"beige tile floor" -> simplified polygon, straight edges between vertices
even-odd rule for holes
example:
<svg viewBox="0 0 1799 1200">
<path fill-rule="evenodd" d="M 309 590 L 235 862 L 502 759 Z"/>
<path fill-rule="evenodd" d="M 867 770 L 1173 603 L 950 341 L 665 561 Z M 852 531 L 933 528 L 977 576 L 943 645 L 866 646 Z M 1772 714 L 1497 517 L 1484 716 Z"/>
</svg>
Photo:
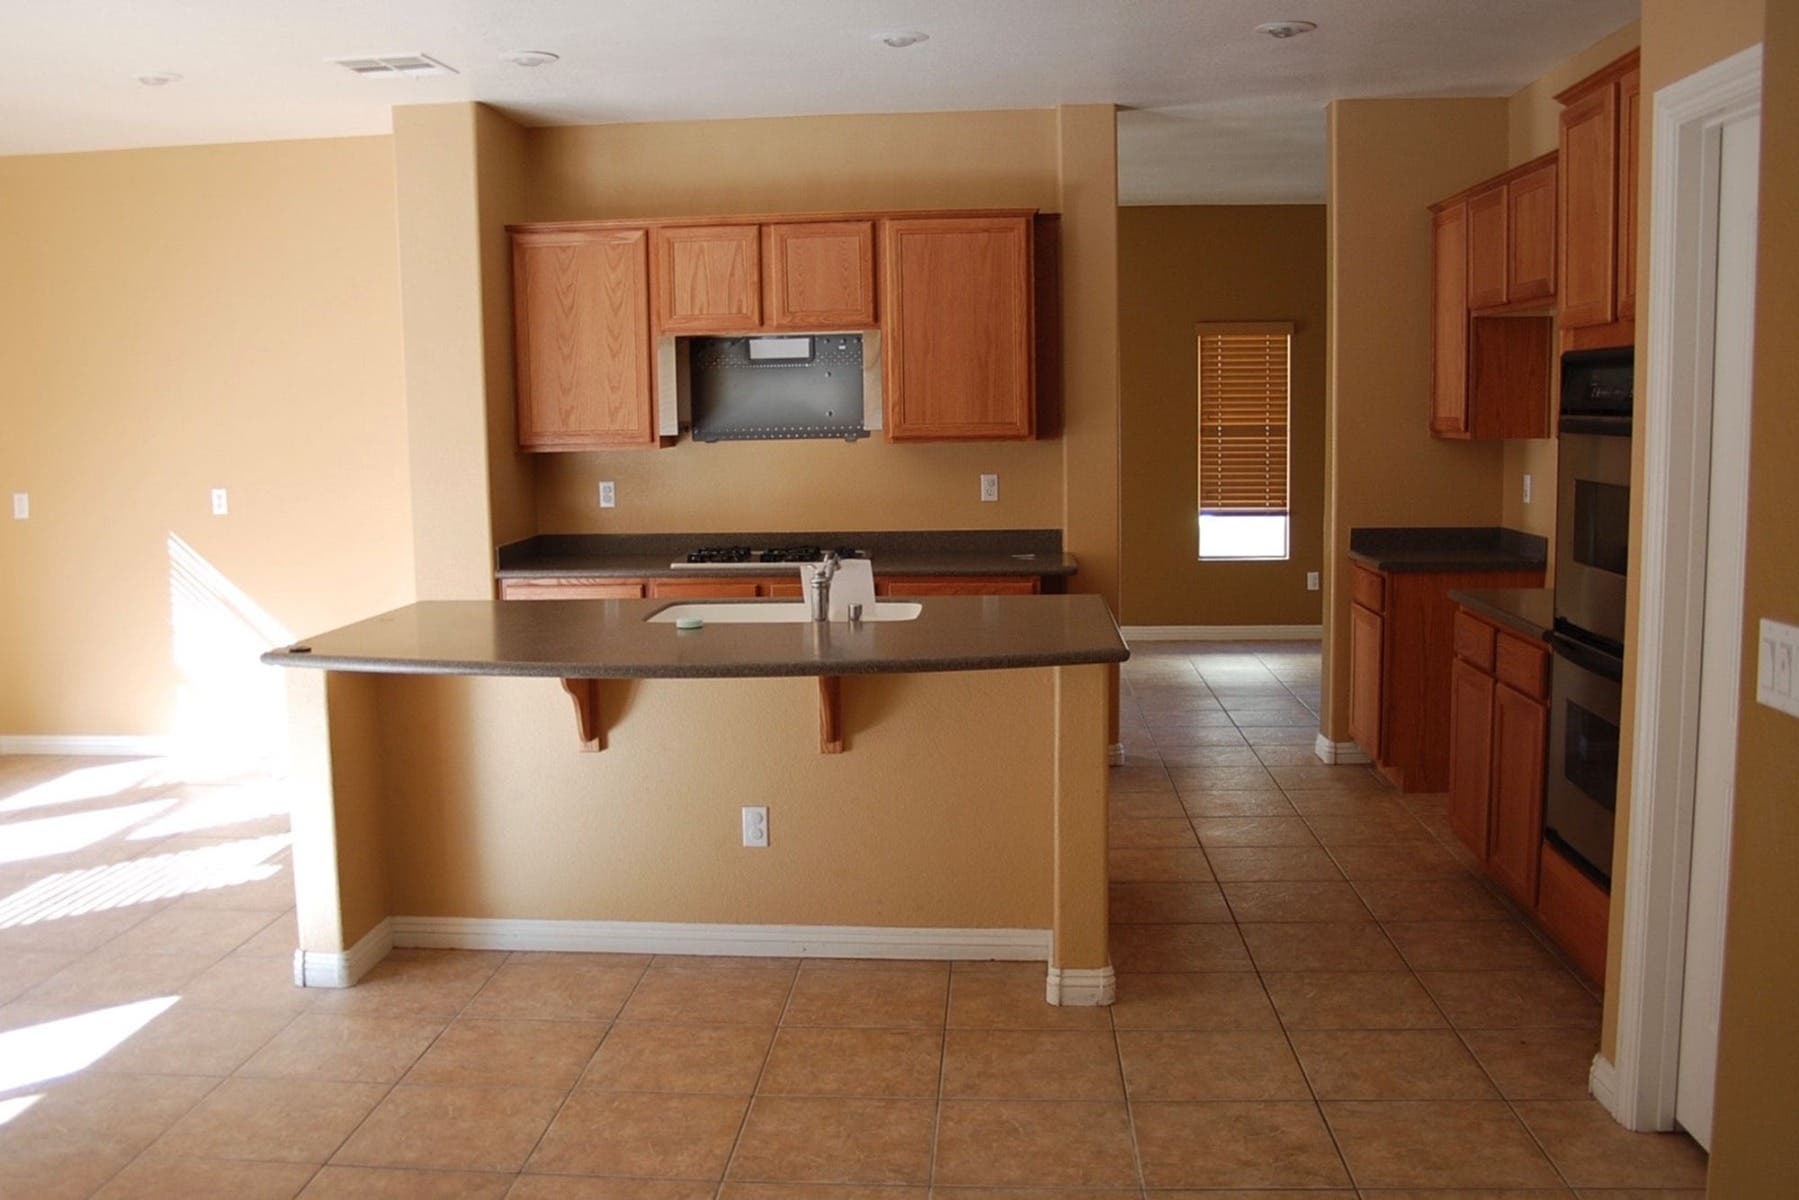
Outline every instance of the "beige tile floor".
<svg viewBox="0 0 1799 1200">
<path fill-rule="evenodd" d="M 349 992 L 298 991 L 291 986 L 291 891 L 279 790 L 259 780 L 192 783 L 161 763 L 0 757 L 0 1197 L 492 1197 L 624 1200 L 927 1200 L 1045 1200 L 1043 1189 L 1077 1189 L 1062 1200 L 1112 1200 L 1167 1189 L 1170 1200 L 1671 1198 L 1701 1195 L 1705 1159 L 1685 1137 L 1625 1134 L 1584 1093 L 1600 1015 L 1596 998 L 1471 871 L 1446 830 L 1441 797 L 1399 797 L 1362 768 L 1322 768 L 1312 756 L 1319 669 L 1315 647 L 1143 646 L 1126 669 L 1126 765 L 1113 771 L 1113 917 L 1120 1000 L 1111 1010 L 1046 1007 L 1041 965 L 847 962 L 399 951 Z"/>
</svg>

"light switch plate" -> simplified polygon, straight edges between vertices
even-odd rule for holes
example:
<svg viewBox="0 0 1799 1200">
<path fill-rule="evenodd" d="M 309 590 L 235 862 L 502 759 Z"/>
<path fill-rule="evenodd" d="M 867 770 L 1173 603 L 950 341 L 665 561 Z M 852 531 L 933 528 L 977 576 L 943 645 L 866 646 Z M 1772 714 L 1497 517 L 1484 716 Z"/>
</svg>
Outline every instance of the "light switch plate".
<svg viewBox="0 0 1799 1200">
<path fill-rule="evenodd" d="M 997 474 L 981 474 L 980 479 L 980 494 L 982 502 L 997 502 L 999 498 L 999 478 Z"/>
<path fill-rule="evenodd" d="M 1795 684 L 1795 669 L 1799 664 L 1799 627 L 1765 619 L 1760 620 L 1758 653 L 1757 702 L 1794 716 L 1799 716 L 1799 693 Z"/>
<path fill-rule="evenodd" d="M 226 488 L 213 488 L 210 495 L 211 514 L 217 516 L 223 516 L 228 515 L 228 494 Z"/>
<path fill-rule="evenodd" d="M 25 520 L 29 518 L 30 512 L 29 493 L 12 493 L 12 515 L 15 520 Z"/>
<path fill-rule="evenodd" d="M 1312 571 L 1306 573 L 1306 587 L 1308 591 L 1316 591 L 1320 590 L 1321 584 L 1321 576 L 1320 572 Z"/>
<path fill-rule="evenodd" d="M 615 508 L 616 500 L 615 485 L 613 481 L 601 481 L 598 486 L 600 508 Z"/>
<path fill-rule="evenodd" d="M 1522 476 L 1522 503 L 1529 506 L 1532 502 L 1533 492 L 1533 476 L 1527 473 Z"/>
</svg>

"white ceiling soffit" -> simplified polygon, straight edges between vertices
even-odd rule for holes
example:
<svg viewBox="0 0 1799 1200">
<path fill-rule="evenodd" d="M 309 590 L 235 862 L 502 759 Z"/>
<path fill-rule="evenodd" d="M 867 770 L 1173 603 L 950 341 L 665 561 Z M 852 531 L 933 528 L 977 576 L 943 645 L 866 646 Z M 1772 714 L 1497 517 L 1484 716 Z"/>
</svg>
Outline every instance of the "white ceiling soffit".
<svg viewBox="0 0 1799 1200">
<path fill-rule="evenodd" d="M 1327 122 L 1323 106 L 1274 107 L 1222 104 L 1120 112 L 1118 122 L 1120 204 L 1131 205 L 1233 204 L 1317 204 L 1325 201 L 1327 181 Z"/>
<path fill-rule="evenodd" d="M 1316 113 L 1336 95 L 1505 95 L 1638 15 L 1634 0 L 115 0 L 0 0 L 0 154 L 383 133 L 393 105 L 472 100 L 491 102 L 529 125 L 841 113 L 1044 107 L 1098 101 L 1192 117 L 1225 104 L 1241 138 L 1269 137 L 1267 148 L 1225 145 L 1235 157 L 1214 169 L 1147 114 L 1130 118 L 1131 136 L 1185 158 L 1216 181 L 1279 152 L 1274 142 L 1298 136 L 1296 113 Z M 332 59 L 427 54 L 457 73 L 425 78 L 357 78 Z M 1253 31 L 1259 22 L 1290 18 L 1317 21 L 1318 31 L 1282 42 Z M 552 50 L 561 61 L 532 70 L 510 65 L 501 55 L 518 50 Z M 898 29 L 928 32 L 930 40 L 896 51 L 876 39 Z M 1150 163 L 1143 194 L 1172 195 L 1164 167 Z M 147 88 L 135 78 L 154 71 L 178 74 L 179 82 Z M 1123 168 L 1135 196 L 1137 162 Z M 1197 142 L 1218 144 L 1220 135 L 1195 132 Z"/>
</svg>

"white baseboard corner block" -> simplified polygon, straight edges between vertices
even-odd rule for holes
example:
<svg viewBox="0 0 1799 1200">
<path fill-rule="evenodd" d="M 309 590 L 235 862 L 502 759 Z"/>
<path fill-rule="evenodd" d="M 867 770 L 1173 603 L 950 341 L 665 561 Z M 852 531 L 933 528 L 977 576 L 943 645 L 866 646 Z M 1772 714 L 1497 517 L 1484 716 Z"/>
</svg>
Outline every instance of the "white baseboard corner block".
<svg viewBox="0 0 1799 1200">
<path fill-rule="evenodd" d="M 1315 755 L 1322 763 L 1334 765 L 1357 765 L 1371 763 L 1370 757 L 1353 741 L 1334 741 L 1320 731 L 1315 742 Z"/>
<path fill-rule="evenodd" d="M 1317 641 L 1322 639 L 1322 625 L 1223 625 L 1211 626 L 1189 625 L 1145 625 L 1120 627 L 1126 643 L 1164 641 L 1225 642 L 1239 641 Z"/>
<path fill-rule="evenodd" d="M 1046 998 L 1051 1005 L 1064 1006 L 1103 1006 L 1112 1004 L 1116 996 L 1115 972 L 1111 965 L 1101 968 L 1059 968 L 1052 965 L 1048 968 Z"/>
<path fill-rule="evenodd" d="M 1590 1066 L 1588 1084 L 1590 1093 L 1605 1111 L 1617 1119 L 1619 1110 L 1616 1083 L 1616 1070 L 1614 1064 L 1601 1054 L 1596 1054 Z"/>
<path fill-rule="evenodd" d="M 396 944 L 392 919 L 384 919 L 345 952 L 331 952 L 296 950 L 294 954 L 294 982 L 296 986 L 310 988 L 347 988 L 353 986 L 391 951 Z"/>
</svg>

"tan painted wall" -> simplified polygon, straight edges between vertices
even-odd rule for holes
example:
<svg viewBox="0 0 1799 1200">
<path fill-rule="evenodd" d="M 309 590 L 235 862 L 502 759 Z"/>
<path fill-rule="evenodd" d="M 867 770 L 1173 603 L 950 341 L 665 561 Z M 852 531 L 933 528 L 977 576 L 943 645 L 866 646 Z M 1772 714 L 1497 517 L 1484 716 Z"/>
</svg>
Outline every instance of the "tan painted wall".
<svg viewBox="0 0 1799 1200">
<path fill-rule="evenodd" d="M 1324 729 L 1334 741 L 1348 739 L 1348 535 L 1353 527 L 1401 524 L 1490 525 L 1499 523 L 1502 449 L 1497 443 L 1462 443 L 1432 438 L 1428 430 L 1430 371 L 1430 241 L 1428 204 L 1504 169 L 1507 155 L 1507 102 L 1502 99 L 1349 100 L 1329 106 L 1329 323 L 1327 337 L 1325 651 Z"/>
<path fill-rule="evenodd" d="M 1799 305 L 1799 164 L 1791 150 L 1799 130 L 1799 6 L 1772 2 L 1766 12 L 1755 389 L 1745 616 L 1748 637 L 1740 715 L 1725 980 L 1710 1195 L 1720 1200 L 1781 1194 L 1799 1178 L 1799 1145 L 1793 1137 L 1793 1117 L 1799 1110 L 1799 1039 L 1792 1018 L 1799 977 L 1799 819 L 1794 803 L 1799 771 L 1799 720 L 1754 703 L 1756 624 L 1763 616 L 1799 625 L 1799 483 L 1791 467 L 1799 458 L 1799 356 L 1790 326 Z"/>
<path fill-rule="evenodd" d="M 1126 207 L 1120 210 L 1119 291 L 1124 428 L 1122 478 L 1124 576 L 1122 622 L 1137 625 L 1318 624 L 1321 594 L 1305 591 L 1305 574 L 1322 568 L 1324 459 L 1326 208 L 1311 206 Z M 1194 326 L 1202 321 L 1293 320 L 1296 324 L 1291 357 L 1291 558 L 1279 563 L 1201 562 L 1197 556 L 1197 372 Z"/>
<path fill-rule="evenodd" d="M 1514 166 L 1558 149 L 1560 104 L 1555 100 L 1556 94 L 1640 45 L 1640 25 L 1632 23 L 1566 60 L 1508 99 L 1509 150 L 1508 165 Z M 1505 445 L 1502 488 L 1503 524 L 1554 540 L 1558 475 L 1557 442 L 1552 439 L 1506 441 Z M 1522 500 L 1522 477 L 1528 473 L 1533 479 L 1533 501 L 1527 505 Z"/>
<path fill-rule="evenodd" d="M 296 635 L 344 623 L 413 598 L 391 141 L 384 137 L 0 159 L 0 362 L 4 363 L 5 431 L 0 436 L 0 492 L 29 491 L 33 518 L 0 527 L 0 732 L 11 734 L 169 734 L 186 720 L 228 722 L 281 707 L 280 679 L 253 662 L 282 626 Z M 229 488 L 231 515 L 209 516 L 208 490 Z M 198 557 L 171 557 L 171 537 L 182 539 Z"/>
<path fill-rule="evenodd" d="M 1060 208 L 1057 117 L 1053 109 L 1032 111 L 828 117 L 545 128 L 528 133 L 534 219 L 959 207 Z M 745 529 L 1054 527 L 1062 525 L 1062 451 L 1058 443 L 904 445 L 887 443 L 877 435 L 852 446 L 837 442 L 681 444 L 667 450 L 537 456 L 537 518 L 543 532 L 624 532 Z M 978 476 L 1000 473 L 1001 501 L 981 503 Z M 597 482 L 615 481 L 619 507 L 603 513 L 597 506 Z"/>
<path fill-rule="evenodd" d="M 1646 283 L 1639 288 L 1636 394 L 1647 397 L 1650 373 L 1646 359 L 1649 297 L 1656 266 L 1651 262 L 1654 92 L 1762 39 L 1764 24 L 1763 0 L 1716 0 L 1700 8 L 1677 0 L 1645 0 L 1641 26 L 1641 87 L 1643 98 L 1640 137 L 1638 279 Z M 1601 1052 L 1610 1057 L 1615 1051 L 1623 905 L 1612 904 Z M 1630 819 L 1629 765 L 1634 753 L 1635 729 L 1627 719 L 1622 728 L 1615 845 L 1622 848 L 1627 843 Z M 1642 562 L 1642 515 L 1643 439 L 1637 438 L 1634 446 L 1630 561 Z M 1621 710 L 1628 715 L 1635 709 L 1636 659 L 1634 642 L 1627 637 Z M 1636 629 L 1639 619 L 1640 579 L 1633 577 L 1627 596 L 1627 629 Z M 1628 886 L 1627 865 L 1621 852 L 1613 861 L 1613 894 L 1620 897 Z"/>
</svg>

